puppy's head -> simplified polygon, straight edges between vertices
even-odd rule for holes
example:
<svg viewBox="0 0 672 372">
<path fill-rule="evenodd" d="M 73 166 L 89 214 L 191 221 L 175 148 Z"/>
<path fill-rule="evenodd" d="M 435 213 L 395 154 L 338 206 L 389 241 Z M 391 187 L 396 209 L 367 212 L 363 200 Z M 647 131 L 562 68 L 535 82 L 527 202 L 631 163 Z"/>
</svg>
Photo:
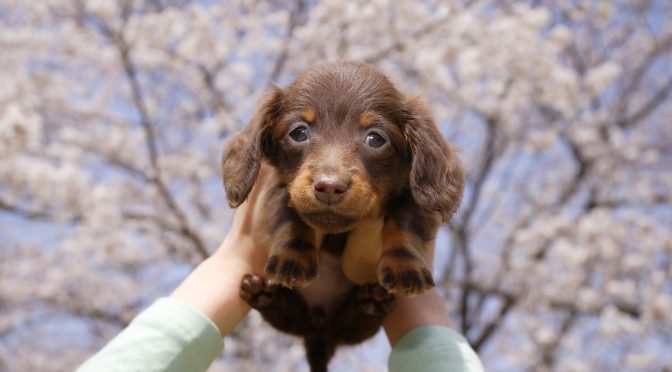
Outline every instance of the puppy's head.
<svg viewBox="0 0 672 372">
<path fill-rule="evenodd" d="M 318 64 L 306 70 L 287 89 L 273 88 L 261 102 L 250 123 L 232 139 L 224 153 L 222 164 L 223 179 L 230 205 L 234 208 L 244 201 L 253 186 L 262 160 L 266 160 L 277 168 L 290 196 L 289 203 L 311 227 L 329 233 L 348 231 L 362 218 L 381 216 L 387 199 L 408 189 L 416 203 L 426 210 L 438 213 L 445 220 L 453 214 L 460 203 L 463 187 L 463 171 L 453 149 L 444 141 L 425 107 L 416 100 L 408 99 L 399 93 L 386 77 L 368 65 L 348 62 Z"/>
</svg>

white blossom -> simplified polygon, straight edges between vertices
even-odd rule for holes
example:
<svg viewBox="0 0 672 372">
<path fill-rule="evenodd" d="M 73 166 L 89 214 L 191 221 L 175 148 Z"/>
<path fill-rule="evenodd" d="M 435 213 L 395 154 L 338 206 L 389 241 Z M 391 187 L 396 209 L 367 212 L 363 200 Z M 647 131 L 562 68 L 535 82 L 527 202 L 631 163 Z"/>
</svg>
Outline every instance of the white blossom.
<svg viewBox="0 0 672 372">
<path fill-rule="evenodd" d="M 618 77 L 621 72 L 620 66 L 614 62 L 610 61 L 591 68 L 586 74 L 585 81 L 587 88 L 592 95 L 596 95 L 602 92 L 612 81 Z"/>
<path fill-rule="evenodd" d="M 469 179 L 461 208 L 437 238 L 436 279 L 457 326 L 477 348 L 488 370 L 662 370 L 672 362 L 666 348 L 671 329 L 672 181 L 669 80 L 672 7 L 665 2 L 587 0 L 522 2 L 482 1 L 345 1 L 281 2 L 0 0 L 0 203 L 0 370 L 71 370 L 99 348 L 142 308 L 170 291 L 189 270 L 220 244 L 232 215 L 221 187 L 219 160 L 227 136 L 247 123 L 259 98 L 271 84 L 286 85 L 306 66 L 320 60 L 354 59 L 368 61 L 380 69 L 406 94 L 425 96 L 442 133 L 458 146 Z M 275 332 L 254 313 L 227 344 L 213 370 L 306 369 L 302 346 L 297 339 Z M 389 346 L 381 335 L 360 347 L 340 351 L 333 365 L 340 370 L 383 370 Z M 57 350 L 39 340 L 56 340 Z"/>
</svg>

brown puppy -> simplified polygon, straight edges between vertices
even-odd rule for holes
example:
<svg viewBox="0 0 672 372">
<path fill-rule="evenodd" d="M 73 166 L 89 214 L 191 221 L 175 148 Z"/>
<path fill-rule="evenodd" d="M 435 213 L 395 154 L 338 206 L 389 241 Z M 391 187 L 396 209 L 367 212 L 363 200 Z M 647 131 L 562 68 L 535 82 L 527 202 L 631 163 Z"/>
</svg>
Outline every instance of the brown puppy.
<svg viewBox="0 0 672 372">
<path fill-rule="evenodd" d="M 455 152 L 441 136 L 427 110 L 418 101 L 401 95 L 385 76 L 370 66 L 352 62 L 319 63 L 307 69 L 286 89 L 275 88 L 263 99 L 250 123 L 231 140 L 223 155 L 222 169 L 224 183 L 230 205 L 234 208 L 244 202 L 254 187 L 257 225 L 268 227 L 254 233 L 257 243 L 269 256 L 265 269 L 266 280 L 255 274 L 246 275 L 241 285 L 241 296 L 278 329 L 304 337 L 311 371 L 324 371 L 337 345 L 360 342 L 376 333 L 383 318 L 393 307 L 393 294 L 416 295 L 434 286 L 432 275 L 423 255 L 432 243 L 439 224 L 449 218 L 459 206 L 463 189 L 463 171 Z M 343 272 L 341 256 L 346 245 L 348 250 L 376 250 L 377 263 L 371 271 L 377 283 L 358 286 L 347 279 Z M 382 228 L 371 240 L 379 245 L 353 241 L 354 231 L 363 226 L 375 225 L 377 220 Z"/>
</svg>

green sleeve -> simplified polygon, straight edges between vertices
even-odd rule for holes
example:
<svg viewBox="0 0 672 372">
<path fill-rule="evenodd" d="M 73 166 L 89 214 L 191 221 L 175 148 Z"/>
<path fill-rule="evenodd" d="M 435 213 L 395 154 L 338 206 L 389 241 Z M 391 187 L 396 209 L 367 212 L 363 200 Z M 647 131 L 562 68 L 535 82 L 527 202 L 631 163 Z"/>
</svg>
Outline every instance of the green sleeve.
<svg viewBox="0 0 672 372">
<path fill-rule="evenodd" d="M 433 325 L 435 326 L 425 326 L 414 329 L 400 338 L 393 347 L 389 360 L 389 372 L 436 372 L 459 371 L 484 371 L 483 367 L 478 356 L 462 335 L 447 327 Z"/>
<path fill-rule="evenodd" d="M 162 298 L 136 317 L 131 324 L 77 370 L 81 372 L 137 371 L 205 371 L 223 350 L 223 339 L 214 323 L 197 310 L 182 302 L 169 298 Z"/>
</svg>

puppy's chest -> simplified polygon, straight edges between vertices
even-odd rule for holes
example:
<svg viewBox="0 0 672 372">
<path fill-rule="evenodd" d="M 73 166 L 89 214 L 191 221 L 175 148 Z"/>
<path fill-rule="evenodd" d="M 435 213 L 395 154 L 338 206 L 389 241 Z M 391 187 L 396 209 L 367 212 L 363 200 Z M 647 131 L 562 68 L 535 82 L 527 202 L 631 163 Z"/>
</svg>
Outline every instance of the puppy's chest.
<svg viewBox="0 0 672 372">
<path fill-rule="evenodd" d="M 361 221 L 353 230 L 345 234 L 323 236 L 318 238 L 321 242 L 318 266 L 318 276 L 315 282 L 308 286 L 298 289 L 310 307 L 320 306 L 328 313 L 332 311 L 342 302 L 344 297 L 357 285 L 376 281 L 375 269 L 381 253 L 381 231 L 383 223 L 382 219 Z"/>
<path fill-rule="evenodd" d="M 317 279 L 308 286 L 296 289 L 306 301 L 310 308 L 320 307 L 328 314 L 334 311 L 340 304 L 345 296 L 354 288 L 354 284 L 347 279 L 343 273 L 341 262 L 341 256 L 322 251 L 320 253 Z"/>
</svg>

